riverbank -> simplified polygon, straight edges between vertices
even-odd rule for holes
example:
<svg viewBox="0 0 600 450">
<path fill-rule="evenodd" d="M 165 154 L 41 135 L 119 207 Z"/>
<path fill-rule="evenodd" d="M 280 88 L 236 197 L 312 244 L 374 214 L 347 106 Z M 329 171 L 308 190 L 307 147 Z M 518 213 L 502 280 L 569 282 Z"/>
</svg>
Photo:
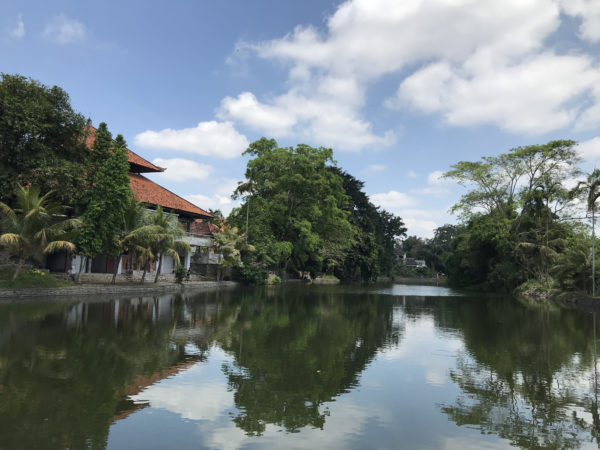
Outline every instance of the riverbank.
<svg viewBox="0 0 600 450">
<path fill-rule="evenodd" d="M 173 283 L 123 284 L 83 284 L 66 287 L 52 288 L 8 289 L 0 289 L 0 301 L 8 301 L 15 299 L 26 297 L 44 297 L 67 296 L 76 296 L 106 294 L 115 295 L 144 294 L 165 293 L 207 288 L 219 288 L 237 286 L 238 283 L 231 281 L 189 281 L 181 284 Z"/>
<path fill-rule="evenodd" d="M 579 292 L 566 292 L 554 289 L 546 288 L 536 283 L 528 283 L 516 289 L 514 295 L 518 300 L 533 304 L 556 304 L 560 306 L 574 308 L 585 311 L 600 311 L 600 299 L 592 297 L 586 294 Z"/>
<path fill-rule="evenodd" d="M 416 285 L 439 286 L 448 286 L 447 278 L 437 278 L 433 277 L 425 278 L 396 277 L 395 277 L 389 279 L 395 283 L 409 284 Z"/>
</svg>

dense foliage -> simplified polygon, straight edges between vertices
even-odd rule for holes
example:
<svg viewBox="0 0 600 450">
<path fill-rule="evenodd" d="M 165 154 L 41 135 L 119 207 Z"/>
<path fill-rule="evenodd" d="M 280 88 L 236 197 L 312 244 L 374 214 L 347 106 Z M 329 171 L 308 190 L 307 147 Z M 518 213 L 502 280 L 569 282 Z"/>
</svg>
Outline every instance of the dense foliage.
<svg viewBox="0 0 600 450">
<path fill-rule="evenodd" d="M 595 218 L 595 203 L 600 195 L 598 191 L 600 173 L 590 175 L 570 191 L 566 186 L 579 175 L 577 168 L 578 159 L 573 141 L 552 141 L 546 144 L 516 148 L 496 157 L 485 157 L 479 162 L 460 161 L 445 176 L 471 188 L 452 209 L 460 214 L 463 223 L 457 226 L 447 225 L 438 229 L 433 240 L 414 242 L 409 251 L 431 262 L 432 266 L 449 274 L 451 283 L 462 286 L 477 286 L 492 290 L 509 291 L 528 280 L 536 280 L 541 286 L 594 291 L 595 267 L 594 236 L 581 221 L 588 210 Z"/>
<path fill-rule="evenodd" d="M 78 249 L 81 254 L 91 258 L 101 254 L 117 256 L 121 253 L 118 237 L 125 224 L 125 212 L 133 196 L 129 183 L 128 173 L 129 169 L 126 144 L 122 136 L 118 135 L 114 142 L 105 122 L 100 124 L 95 135 L 90 166 L 93 170 L 92 183 L 86 194 L 87 203 L 83 216 L 83 226 L 78 237 Z"/>
<path fill-rule="evenodd" d="M 13 195 L 16 183 L 26 186 L 35 185 L 39 187 L 41 192 L 53 191 L 57 202 L 76 208 L 82 201 L 88 185 L 89 162 L 90 154 L 83 141 L 85 118 L 73 110 L 70 104 L 68 94 L 57 86 L 48 87 L 38 82 L 19 75 L 1 74 L 0 83 L 0 201 L 10 204 L 16 199 Z"/>
<path fill-rule="evenodd" d="M 393 239 L 405 231 L 401 220 L 386 212 L 377 210 L 362 191 L 362 183 L 334 166 L 331 149 L 310 147 L 302 144 L 295 147 L 280 148 L 276 141 L 263 138 L 251 144 L 244 154 L 252 157 L 247 166 L 246 180 L 238 186 L 235 195 L 245 200 L 241 207 L 233 211 L 228 219 L 231 224 L 247 232 L 247 239 L 257 250 L 247 263 L 261 261 L 278 270 L 285 272 L 308 272 L 313 277 L 322 272 L 335 273 L 346 279 L 375 279 L 380 272 L 389 270 L 393 256 Z"/>
<path fill-rule="evenodd" d="M 17 265 L 14 272 L 13 281 L 17 280 L 22 266 L 26 261 L 40 261 L 44 255 L 58 251 L 75 251 L 75 246 L 70 240 L 69 232 L 80 224 L 78 219 L 64 219 L 65 206 L 51 200 L 52 191 L 40 196 L 39 187 L 33 186 L 29 188 L 18 185 L 15 195 L 16 199 L 14 208 L 0 201 L 0 224 L 3 231 L 0 235 L 0 246 L 6 248 L 10 254 L 17 259 Z"/>
</svg>

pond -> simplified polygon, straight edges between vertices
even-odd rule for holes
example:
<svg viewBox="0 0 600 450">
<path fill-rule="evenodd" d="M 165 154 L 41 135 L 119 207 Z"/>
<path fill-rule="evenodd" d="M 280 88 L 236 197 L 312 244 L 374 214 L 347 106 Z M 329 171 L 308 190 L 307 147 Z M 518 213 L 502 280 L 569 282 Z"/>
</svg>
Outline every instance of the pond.
<svg viewBox="0 0 600 450">
<path fill-rule="evenodd" d="M 109 448 L 113 449 L 260 448 L 408 448 L 597 448 L 600 423 L 598 412 L 597 321 L 595 314 L 556 308 L 527 306 L 502 296 L 461 295 L 449 289 L 427 286 L 377 285 L 368 287 L 292 285 L 272 288 L 239 288 L 153 297 L 53 300 L 0 305 L 0 448 Z"/>
</svg>

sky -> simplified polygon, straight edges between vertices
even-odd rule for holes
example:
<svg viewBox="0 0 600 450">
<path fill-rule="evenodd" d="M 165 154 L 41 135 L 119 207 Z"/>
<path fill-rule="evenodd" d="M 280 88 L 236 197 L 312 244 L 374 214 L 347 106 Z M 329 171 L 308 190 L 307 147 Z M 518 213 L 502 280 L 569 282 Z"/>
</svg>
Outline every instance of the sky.
<svg viewBox="0 0 600 450">
<path fill-rule="evenodd" d="M 111 1 L 48 1 L 6 0 L 0 3 L 0 72 L 27 76 L 49 86 L 58 85 L 69 93 L 73 107 L 95 123 L 106 122 L 113 135 L 122 134 L 134 152 L 168 170 L 148 177 L 204 209 L 220 209 L 226 214 L 239 203 L 229 197 L 243 178 L 248 157 L 241 154 L 249 144 L 263 136 L 276 139 L 280 146 L 303 144 L 332 148 L 337 165 L 364 182 L 372 202 L 403 218 L 410 236 L 432 237 L 435 227 L 458 221 L 448 210 L 467 190 L 440 176 L 456 162 L 497 155 L 515 147 L 543 143 L 556 139 L 576 139 L 584 171 L 592 170 L 600 161 L 600 0 L 329 0 Z"/>
</svg>

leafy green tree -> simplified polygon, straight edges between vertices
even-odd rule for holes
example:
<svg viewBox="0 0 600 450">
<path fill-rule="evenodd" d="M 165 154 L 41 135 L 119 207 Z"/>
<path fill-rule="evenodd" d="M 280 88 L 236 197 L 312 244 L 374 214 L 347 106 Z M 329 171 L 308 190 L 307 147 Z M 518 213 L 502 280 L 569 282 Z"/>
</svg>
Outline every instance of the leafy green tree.
<svg viewBox="0 0 600 450">
<path fill-rule="evenodd" d="M 595 169 L 592 173 L 588 175 L 586 181 L 579 182 L 575 189 L 571 192 L 575 195 L 583 196 L 585 198 L 587 210 L 592 215 L 592 255 L 591 259 L 592 265 L 592 296 L 595 296 L 595 230 L 596 204 L 600 195 L 600 169 Z"/>
<path fill-rule="evenodd" d="M 125 214 L 133 196 L 128 176 L 129 166 L 125 141 L 122 136 L 118 135 L 114 142 L 105 122 L 102 122 L 97 129 L 92 150 L 94 172 L 93 183 L 87 193 L 88 203 L 82 216 L 83 225 L 78 237 L 78 247 L 80 252 L 87 257 L 92 258 L 100 254 L 116 257 L 120 256 L 119 234 L 125 227 Z"/>
<path fill-rule="evenodd" d="M 180 239 L 186 235 L 176 216 L 168 213 L 164 213 L 160 204 L 151 218 L 151 222 L 156 232 L 152 236 L 150 240 L 150 247 L 156 259 L 158 259 L 158 265 L 154 282 L 158 282 L 158 278 L 162 269 L 163 256 L 168 256 L 172 257 L 176 265 L 180 263 L 179 252 L 183 253 L 191 251 L 190 244 Z"/>
<path fill-rule="evenodd" d="M 12 208 L 0 201 L 0 210 L 2 214 L 2 228 L 4 232 L 0 237 L 0 245 L 5 246 L 13 256 L 17 257 L 18 262 L 13 277 L 13 281 L 17 279 L 23 265 L 27 259 L 40 262 L 44 255 L 60 251 L 74 252 L 76 246 L 67 239 L 69 230 L 80 224 L 79 219 L 65 219 L 64 213 L 66 208 L 59 203 L 50 201 L 51 192 L 41 196 L 39 187 L 33 186 L 28 188 L 18 185 L 16 192 L 16 207 Z"/>
<path fill-rule="evenodd" d="M 242 252 L 254 252 L 254 247 L 248 243 L 244 235 L 240 235 L 238 228 L 234 227 L 226 227 L 223 231 L 214 234 L 214 242 L 213 246 L 214 250 L 219 256 L 219 265 L 217 268 L 217 281 L 221 281 L 221 267 L 239 267 L 242 263 Z"/>
<path fill-rule="evenodd" d="M 59 203 L 74 207 L 82 203 L 89 184 L 89 164 L 90 152 L 84 144 L 84 117 L 72 110 L 68 94 L 57 86 L 48 87 L 38 82 L 19 75 L 0 74 L 0 200 L 10 205 L 14 201 L 15 183 L 19 183 L 24 186 L 34 185 L 39 187 L 41 192 L 53 191 L 56 199 Z"/>
<path fill-rule="evenodd" d="M 127 239 L 129 235 L 139 228 L 144 226 L 144 220 L 145 216 L 144 211 L 144 207 L 142 203 L 136 200 L 131 196 L 128 201 L 123 212 L 123 220 L 121 230 L 119 230 L 117 238 L 117 248 L 118 254 L 113 275 L 112 282 L 114 284 L 116 280 L 116 276 L 118 271 L 118 267 L 124 254 L 129 253 L 133 255 L 135 254 L 136 246 L 131 244 L 131 242 Z"/>
<path fill-rule="evenodd" d="M 560 214 L 571 200 L 565 187 L 565 180 L 576 175 L 578 158 L 574 149 L 575 141 L 557 140 L 546 144 L 515 148 L 497 157 L 485 157 L 479 162 L 460 161 L 444 175 L 472 189 L 453 207 L 465 224 L 451 245 L 452 255 L 448 255 L 446 261 L 451 280 L 460 284 L 479 284 L 492 288 L 513 289 L 517 283 L 532 277 L 548 285 L 551 283 L 550 270 L 556 263 L 570 233 L 569 227 L 560 222 Z"/>
<path fill-rule="evenodd" d="M 243 230 L 248 216 L 248 239 L 257 249 L 257 254 L 270 264 L 274 264 L 285 270 L 310 271 L 314 276 L 323 267 L 340 264 L 352 244 L 356 231 L 349 222 L 344 208 L 348 200 L 339 177 L 332 173 L 327 166 L 333 162 L 331 149 L 310 147 L 302 144 L 295 147 L 285 148 L 278 147 L 276 141 L 263 138 L 251 144 L 244 154 L 252 157 L 247 166 L 245 182 L 240 184 L 234 193 L 236 197 L 246 196 L 244 204 L 230 215 L 229 222 Z"/>
</svg>

